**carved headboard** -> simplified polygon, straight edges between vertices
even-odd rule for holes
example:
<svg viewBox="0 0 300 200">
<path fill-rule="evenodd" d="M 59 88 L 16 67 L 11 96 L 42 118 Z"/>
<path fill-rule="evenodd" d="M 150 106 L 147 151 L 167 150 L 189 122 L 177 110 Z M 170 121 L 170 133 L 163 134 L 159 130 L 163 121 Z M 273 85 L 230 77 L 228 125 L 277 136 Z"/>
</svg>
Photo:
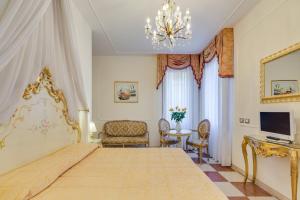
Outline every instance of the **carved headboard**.
<svg viewBox="0 0 300 200">
<path fill-rule="evenodd" d="M 79 124 L 75 121 L 71 120 L 69 116 L 67 104 L 65 97 L 62 91 L 55 88 L 50 71 L 46 66 L 42 71 L 37 79 L 34 83 L 28 85 L 24 92 L 23 97 L 18 104 L 18 107 L 8 123 L 0 125 L 0 174 L 1 174 L 30 162 L 72 143 L 80 142 L 80 137 L 81 139 Z"/>
</svg>

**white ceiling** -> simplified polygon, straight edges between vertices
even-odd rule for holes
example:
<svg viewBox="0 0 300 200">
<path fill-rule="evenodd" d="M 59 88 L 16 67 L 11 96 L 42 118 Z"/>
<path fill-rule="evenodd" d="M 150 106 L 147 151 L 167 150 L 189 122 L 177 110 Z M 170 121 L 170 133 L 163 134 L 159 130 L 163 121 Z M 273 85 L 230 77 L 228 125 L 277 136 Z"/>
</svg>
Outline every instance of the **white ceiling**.
<svg viewBox="0 0 300 200">
<path fill-rule="evenodd" d="M 73 0 L 78 8 L 93 30 L 93 55 L 122 55 L 139 54 L 143 55 L 147 54 L 168 53 L 199 53 L 223 27 L 231 27 L 241 19 L 259 0 L 176 0 L 177 5 L 179 5 L 183 11 L 187 8 L 191 10 L 193 38 L 183 47 L 177 47 L 172 51 L 165 49 L 158 51 L 153 49 L 151 42 L 145 38 L 144 31 L 145 20 L 148 16 L 153 19 L 164 0 Z M 0 0 L 0 18 L 4 10 L 9 0 Z"/>
<path fill-rule="evenodd" d="M 153 49 L 150 40 L 146 40 L 144 33 L 145 20 L 148 16 L 153 19 L 164 0 L 73 0 L 92 28 L 93 32 L 93 55 L 112 55 L 135 54 L 175 53 L 196 53 L 201 51 L 209 42 L 222 28 L 232 26 L 252 8 L 259 0 L 176 0 L 177 5 L 179 5 L 183 11 L 187 8 L 190 9 L 192 17 L 192 24 L 193 38 L 183 47 L 176 48 L 172 51 L 165 49 L 158 51 Z"/>
</svg>

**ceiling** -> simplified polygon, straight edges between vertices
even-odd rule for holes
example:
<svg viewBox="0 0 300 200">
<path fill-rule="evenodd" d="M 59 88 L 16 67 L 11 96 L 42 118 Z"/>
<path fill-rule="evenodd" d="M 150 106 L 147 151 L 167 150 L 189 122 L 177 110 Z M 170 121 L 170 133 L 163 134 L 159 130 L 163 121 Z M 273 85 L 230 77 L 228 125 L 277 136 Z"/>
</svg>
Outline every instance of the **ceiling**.
<svg viewBox="0 0 300 200">
<path fill-rule="evenodd" d="M 148 16 L 153 20 L 157 12 L 164 0 L 73 0 L 80 11 L 92 29 L 93 33 L 93 55 L 142 55 L 162 53 L 197 53 L 207 46 L 207 45 L 220 30 L 225 27 L 231 27 L 241 19 L 259 0 L 175 0 L 184 12 L 189 7 L 192 17 L 192 24 L 193 38 L 187 42 L 185 46 L 181 47 L 177 47 L 172 50 L 164 49 L 158 51 L 153 49 L 151 42 L 145 38 L 144 31 L 145 20 Z M 0 0 L 0 18 L 6 6 L 9 0 Z"/>
<path fill-rule="evenodd" d="M 183 47 L 177 47 L 171 51 L 167 49 L 158 50 L 154 50 L 150 40 L 145 39 L 144 30 L 145 20 L 148 16 L 153 19 L 164 0 L 73 0 L 92 28 L 93 32 L 93 55 L 126 55 L 134 54 L 140 55 L 162 53 L 199 53 L 221 29 L 225 27 L 231 27 L 241 19 L 259 0 L 176 0 L 177 6 L 178 4 L 184 12 L 189 7 L 192 18 L 192 24 L 193 38 Z"/>
</svg>

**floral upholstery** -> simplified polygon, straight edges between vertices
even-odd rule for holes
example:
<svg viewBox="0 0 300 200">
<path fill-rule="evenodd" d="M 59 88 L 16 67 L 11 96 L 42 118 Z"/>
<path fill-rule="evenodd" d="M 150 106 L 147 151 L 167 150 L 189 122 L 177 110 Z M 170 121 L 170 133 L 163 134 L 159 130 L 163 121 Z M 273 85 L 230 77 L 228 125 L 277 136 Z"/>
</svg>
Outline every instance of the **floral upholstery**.
<svg viewBox="0 0 300 200">
<path fill-rule="evenodd" d="M 145 122 L 139 121 L 133 121 L 123 120 L 121 121 L 110 121 L 105 123 L 104 126 L 104 132 L 109 136 L 119 137 L 126 136 L 130 137 L 133 136 L 143 136 L 146 134 L 147 130 L 147 125 Z"/>
<path fill-rule="evenodd" d="M 105 123 L 103 127 L 103 131 L 101 135 L 101 138 L 102 144 L 112 145 L 117 144 L 115 145 L 124 144 L 145 144 L 145 145 L 149 144 L 149 140 L 147 128 L 147 124 L 145 122 L 141 121 L 117 120 L 119 121 L 109 121 Z"/>
<path fill-rule="evenodd" d="M 204 139 L 204 140 L 208 139 L 210 131 L 210 124 L 209 120 L 205 119 L 206 120 L 201 121 L 198 126 L 198 132 L 199 138 Z"/>
<path fill-rule="evenodd" d="M 148 138 L 146 137 L 106 137 L 102 138 L 101 142 L 103 143 L 101 144 L 148 144 Z"/>
</svg>

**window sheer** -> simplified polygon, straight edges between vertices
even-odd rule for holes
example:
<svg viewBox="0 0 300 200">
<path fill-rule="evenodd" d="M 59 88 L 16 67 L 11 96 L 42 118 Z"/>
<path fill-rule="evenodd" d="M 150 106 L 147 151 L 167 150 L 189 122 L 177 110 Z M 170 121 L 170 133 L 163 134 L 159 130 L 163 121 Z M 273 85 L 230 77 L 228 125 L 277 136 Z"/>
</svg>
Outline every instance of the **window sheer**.
<svg viewBox="0 0 300 200">
<path fill-rule="evenodd" d="M 175 126 L 175 122 L 171 120 L 171 116 L 169 110 L 171 107 L 174 108 L 177 106 L 187 108 L 186 118 L 182 121 L 182 129 L 192 129 L 196 127 L 198 122 L 198 87 L 194 78 L 193 73 L 191 67 L 179 70 L 175 70 L 170 68 L 167 69 L 166 74 L 164 78 L 163 85 L 163 117 L 171 123 L 171 127 L 174 128 Z"/>
<path fill-rule="evenodd" d="M 206 64 L 201 84 L 200 95 L 200 120 L 207 119 L 211 122 L 211 128 L 209 140 L 209 152 L 211 157 L 215 160 L 219 162 L 224 166 L 230 166 L 231 164 L 231 123 L 232 103 L 231 95 L 232 91 L 232 84 L 230 79 L 223 78 L 219 78 L 218 73 L 219 65 L 216 56 L 212 61 Z"/>
</svg>

